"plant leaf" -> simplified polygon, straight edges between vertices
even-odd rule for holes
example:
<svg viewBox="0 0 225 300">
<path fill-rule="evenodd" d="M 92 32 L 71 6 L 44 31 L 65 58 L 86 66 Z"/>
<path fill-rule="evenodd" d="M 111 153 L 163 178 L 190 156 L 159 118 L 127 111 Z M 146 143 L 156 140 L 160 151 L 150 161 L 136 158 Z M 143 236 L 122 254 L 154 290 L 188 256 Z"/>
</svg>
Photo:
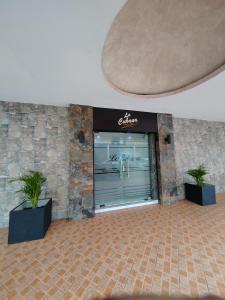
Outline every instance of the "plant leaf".
<svg viewBox="0 0 225 300">
<path fill-rule="evenodd" d="M 40 197 L 42 191 L 43 185 L 46 181 L 46 179 L 41 172 L 35 171 L 29 171 L 29 174 L 27 175 L 20 176 L 19 178 L 13 179 L 12 178 L 11 182 L 15 182 L 17 181 L 22 183 L 22 188 L 16 192 L 22 192 L 24 196 L 25 201 L 28 201 L 32 203 L 32 207 L 34 208 L 38 206 L 39 197 Z"/>
</svg>

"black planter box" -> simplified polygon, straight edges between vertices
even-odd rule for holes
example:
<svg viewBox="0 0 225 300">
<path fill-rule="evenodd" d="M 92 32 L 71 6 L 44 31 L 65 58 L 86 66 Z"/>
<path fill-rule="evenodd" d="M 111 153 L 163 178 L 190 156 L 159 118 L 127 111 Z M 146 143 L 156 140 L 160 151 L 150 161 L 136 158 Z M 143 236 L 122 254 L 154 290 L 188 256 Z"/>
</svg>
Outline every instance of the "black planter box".
<svg viewBox="0 0 225 300">
<path fill-rule="evenodd" d="M 45 238 L 44 237 L 51 222 L 52 216 L 52 199 L 47 199 L 39 200 L 39 204 L 37 208 L 28 207 L 26 202 L 21 203 L 19 206 L 10 211 L 9 222 L 8 244 L 20 243 L 21 242 Z"/>
<path fill-rule="evenodd" d="M 206 205 L 216 204 L 216 200 L 215 187 L 214 185 L 206 184 L 202 186 L 200 186 L 193 184 L 185 183 L 185 193 L 186 199 L 191 201 L 195 203 L 203 206 Z"/>
</svg>

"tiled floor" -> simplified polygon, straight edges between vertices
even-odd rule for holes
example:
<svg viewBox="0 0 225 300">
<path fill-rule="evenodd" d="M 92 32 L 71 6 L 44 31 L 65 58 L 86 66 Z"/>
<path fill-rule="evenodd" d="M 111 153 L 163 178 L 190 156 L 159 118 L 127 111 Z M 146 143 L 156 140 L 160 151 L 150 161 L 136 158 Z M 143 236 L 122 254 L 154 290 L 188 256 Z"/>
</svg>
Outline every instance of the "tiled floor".
<svg viewBox="0 0 225 300">
<path fill-rule="evenodd" d="M 93 219 L 78 221 L 59 221 L 53 222 L 44 240 L 29 242 L 7 246 L 7 230 L 0 231 L 0 299 L 86 299 L 101 298 L 105 295 L 111 295 L 141 293 L 202 295 L 211 293 L 225 297 L 225 196 L 222 196 L 217 205 L 205 207 L 198 206 L 187 201 L 181 201 L 174 205 L 165 207 L 157 205 L 114 212 L 98 216 Z"/>
</svg>

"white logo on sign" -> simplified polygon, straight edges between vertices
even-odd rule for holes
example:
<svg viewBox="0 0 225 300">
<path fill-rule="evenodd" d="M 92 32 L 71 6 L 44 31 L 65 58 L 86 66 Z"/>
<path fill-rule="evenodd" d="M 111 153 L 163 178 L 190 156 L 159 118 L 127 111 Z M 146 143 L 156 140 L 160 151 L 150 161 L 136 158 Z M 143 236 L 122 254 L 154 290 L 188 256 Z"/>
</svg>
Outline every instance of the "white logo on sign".
<svg viewBox="0 0 225 300">
<path fill-rule="evenodd" d="M 138 121 L 138 119 L 136 118 L 131 118 L 131 114 L 126 112 L 123 118 L 120 118 L 118 121 L 118 125 L 121 126 L 123 127 L 121 128 L 126 128 L 135 126 L 135 125 Z"/>
</svg>

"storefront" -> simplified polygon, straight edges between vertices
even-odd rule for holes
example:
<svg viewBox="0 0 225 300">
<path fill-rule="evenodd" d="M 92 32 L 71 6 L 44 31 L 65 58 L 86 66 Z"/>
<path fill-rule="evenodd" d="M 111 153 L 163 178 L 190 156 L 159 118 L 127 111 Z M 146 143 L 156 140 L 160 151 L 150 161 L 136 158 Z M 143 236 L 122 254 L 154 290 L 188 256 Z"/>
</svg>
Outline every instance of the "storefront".
<svg viewBox="0 0 225 300">
<path fill-rule="evenodd" d="M 12 193 L 12 185 L 8 184 L 7 176 L 13 178 L 26 170 L 32 169 L 40 170 L 46 175 L 48 183 L 47 192 L 53 199 L 53 219 L 61 218 L 78 219 L 90 217 L 101 209 L 110 209 L 154 203 L 157 201 L 161 204 L 170 204 L 177 200 L 177 189 L 173 121 L 172 114 L 159 114 L 135 111 L 98 108 L 73 104 L 68 107 L 55 107 L 44 105 L 35 105 L 31 104 L 0 102 L 0 108 L 3 113 L 3 118 L 7 123 L 4 127 L 4 143 L 0 144 L 3 153 L 8 153 L 3 159 L 6 172 L 0 182 L 0 192 L 4 194 L 3 208 L 0 212 L 0 227 L 8 225 L 8 212 L 11 208 L 12 202 L 16 206 L 18 200 L 15 196 L 16 188 Z M 15 156 L 15 153 L 20 153 L 20 156 Z M 40 120 L 34 124 L 33 120 Z"/>
<path fill-rule="evenodd" d="M 93 108 L 94 150 L 94 200 L 96 212 L 121 208 L 144 205 L 159 202 L 156 150 L 156 144 L 158 128 L 157 123 L 157 114 L 151 113 L 98 108 Z"/>
</svg>

